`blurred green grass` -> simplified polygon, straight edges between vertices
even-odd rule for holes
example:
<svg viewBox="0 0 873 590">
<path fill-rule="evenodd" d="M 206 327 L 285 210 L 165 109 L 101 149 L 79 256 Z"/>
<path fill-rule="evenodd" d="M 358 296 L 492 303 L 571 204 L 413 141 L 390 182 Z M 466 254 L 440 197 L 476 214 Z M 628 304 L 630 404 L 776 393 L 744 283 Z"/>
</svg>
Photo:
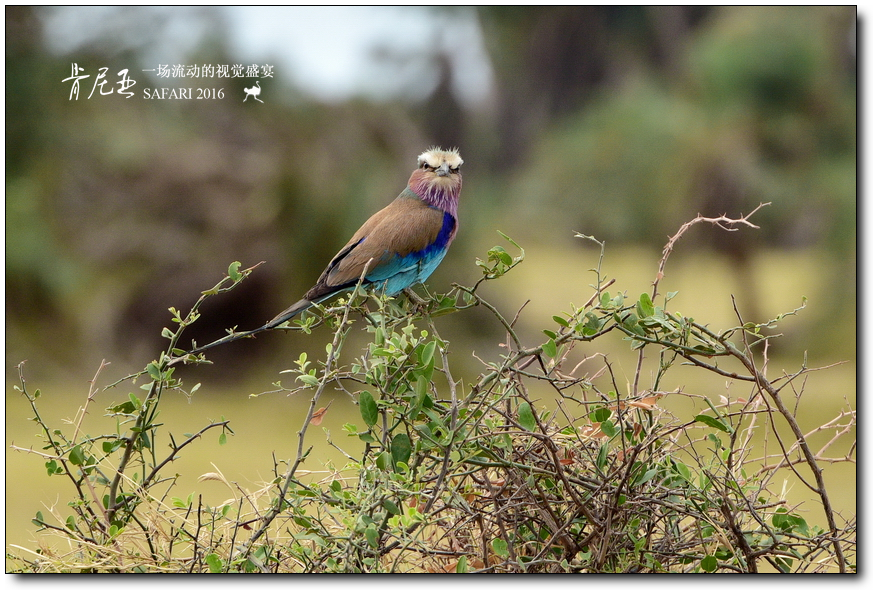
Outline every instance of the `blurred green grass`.
<svg viewBox="0 0 873 590">
<path fill-rule="evenodd" d="M 165 471 L 165 476 L 181 474 L 169 497 L 185 498 L 193 492 L 195 500 L 201 494 L 204 503 L 215 506 L 242 494 L 216 481 L 198 482 L 198 477 L 206 473 L 219 471 L 230 481 L 251 492 L 261 489 L 273 478 L 273 452 L 277 460 L 293 459 L 297 446 L 297 433 L 307 412 L 309 398 L 272 393 L 252 398 L 248 396 L 269 390 L 274 377 L 266 376 L 260 386 L 242 385 L 226 391 L 208 387 L 201 388 L 189 401 L 179 392 L 167 392 L 161 401 L 158 457 L 169 454 L 167 433 L 172 433 L 179 443 L 186 433 L 194 433 L 223 416 L 229 419 L 234 433 L 225 445 L 219 445 L 219 430 L 211 431 L 187 447 Z M 69 478 L 57 476 L 48 477 L 41 458 L 35 455 L 11 450 L 10 445 L 41 450 L 43 438 L 37 438 L 38 426 L 32 420 L 27 400 L 7 386 L 6 543 L 35 548 L 31 520 L 38 509 L 49 518 L 47 507 L 55 506 L 65 519 L 70 512 L 65 503 L 73 499 Z M 345 394 L 331 392 L 325 396 L 325 403 L 333 401 L 320 427 L 311 427 L 306 441 L 315 447 L 302 469 L 313 471 L 312 477 L 320 479 L 328 461 L 340 469 L 346 461 L 341 453 L 327 444 L 321 428 L 330 430 L 337 444 L 351 453 L 363 445 L 358 440 L 347 438 L 341 429 L 344 422 L 355 421 L 356 407 Z M 88 394 L 88 383 L 76 387 L 63 383 L 32 386 L 41 390 L 38 406 L 46 423 L 69 430 Z M 125 400 L 131 386 L 97 394 L 83 423 L 82 433 L 93 435 L 114 430 L 114 420 L 103 417 L 105 408 Z"/>
</svg>

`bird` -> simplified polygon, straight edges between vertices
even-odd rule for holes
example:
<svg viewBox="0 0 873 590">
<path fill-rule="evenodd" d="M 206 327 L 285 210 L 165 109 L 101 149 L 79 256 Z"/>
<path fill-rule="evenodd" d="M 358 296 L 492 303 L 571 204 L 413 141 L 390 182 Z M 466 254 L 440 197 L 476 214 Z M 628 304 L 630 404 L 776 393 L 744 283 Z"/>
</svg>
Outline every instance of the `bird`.
<svg viewBox="0 0 873 590">
<path fill-rule="evenodd" d="M 360 282 L 365 289 L 393 296 L 425 281 L 443 260 L 458 231 L 458 206 L 462 183 L 460 168 L 463 162 L 457 147 L 446 150 L 433 146 L 417 157 L 418 166 L 412 173 L 405 189 L 388 205 L 371 216 L 329 262 L 312 288 L 298 301 L 277 315 L 263 326 L 254 330 L 234 334 L 193 350 L 189 354 L 199 352 L 230 340 L 249 336 L 278 327 L 312 306 L 353 288 Z"/>
</svg>

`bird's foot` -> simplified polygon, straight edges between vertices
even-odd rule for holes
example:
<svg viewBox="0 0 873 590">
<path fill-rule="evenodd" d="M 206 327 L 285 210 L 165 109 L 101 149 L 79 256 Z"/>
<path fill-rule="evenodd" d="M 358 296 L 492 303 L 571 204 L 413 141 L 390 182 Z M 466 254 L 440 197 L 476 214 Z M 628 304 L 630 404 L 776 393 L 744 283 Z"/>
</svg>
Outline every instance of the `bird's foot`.
<svg viewBox="0 0 873 590">
<path fill-rule="evenodd" d="M 415 307 L 417 312 L 426 312 L 428 305 L 428 301 L 422 298 L 411 288 L 405 288 L 404 292 L 409 300 L 412 302 Z"/>
</svg>

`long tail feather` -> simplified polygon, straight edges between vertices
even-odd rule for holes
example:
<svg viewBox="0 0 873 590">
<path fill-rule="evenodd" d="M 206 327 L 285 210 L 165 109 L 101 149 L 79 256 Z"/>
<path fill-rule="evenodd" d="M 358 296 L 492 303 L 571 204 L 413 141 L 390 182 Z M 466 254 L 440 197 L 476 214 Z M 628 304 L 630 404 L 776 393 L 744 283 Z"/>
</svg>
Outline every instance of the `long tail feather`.
<svg viewBox="0 0 873 590">
<path fill-rule="evenodd" d="M 276 327 L 292 318 L 313 305 L 312 302 L 306 299 L 302 299 L 279 314 L 263 326 L 249 331 L 230 334 L 222 338 L 200 347 L 191 350 L 186 354 L 196 354 L 219 345 L 234 341 L 239 339 L 246 338 Z"/>
<path fill-rule="evenodd" d="M 313 302 L 305 298 L 300 300 L 279 314 L 267 323 L 263 328 L 266 329 L 271 329 L 292 318 L 313 305 Z"/>
</svg>

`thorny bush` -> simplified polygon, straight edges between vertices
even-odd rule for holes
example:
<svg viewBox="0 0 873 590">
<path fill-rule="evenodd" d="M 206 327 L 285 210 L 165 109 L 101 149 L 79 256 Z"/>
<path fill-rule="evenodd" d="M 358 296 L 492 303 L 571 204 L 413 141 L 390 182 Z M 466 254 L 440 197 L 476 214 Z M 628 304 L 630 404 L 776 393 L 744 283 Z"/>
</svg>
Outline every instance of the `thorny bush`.
<svg viewBox="0 0 873 590">
<path fill-rule="evenodd" d="M 480 295 L 480 286 L 505 274 L 524 260 L 524 250 L 504 235 L 515 256 L 499 245 L 488 252 L 479 282 L 415 303 L 355 292 L 296 321 L 292 329 L 308 332 L 323 324 L 334 336 L 316 363 L 303 354 L 295 361 L 293 387 L 280 389 L 312 397 L 291 458 L 274 462 L 274 479 L 256 494 L 240 491 L 238 501 L 213 507 L 193 498 L 171 498 L 175 477 L 165 476 L 162 469 L 202 434 L 215 429 L 223 439 L 232 426 L 223 419 L 182 440 L 163 433 L 156 419 L 162 396 L 183 386 L 173 375 L 175 364 L 209 362 L 180 348 L 181 333 L 198 318 L 202 300 L 231 290 L 253 271 L 232 263 L 224 280 L 203 295 L 186 316 L 171 308 L 176 330 L 163 329 L 171 343 L 155 362 L 105 389 L 146 378 L 143 398 L 132 393 L 108 409 L 109 433 L 93 436 L 80 432 L 81 417 L 67 431 L 47 425 L 38 412 L 39 391 L 29 392 L 22 375 L 20 388 L 42 430 L 43 450 L 22 449 L 43 458 L 49 476 L 68 478 L 74 492 L 69 515 L 37 513 L 33 522 L 43 534 L 64 537 L 66 549 L 47 544 L 6 554 L 15 571 L 238 572 L 737 572 L 852 572 L 855 568 L 855 517 L 844 518 L 833 509 L 819 464 L 855 458 L 825 456 L 832 440 L 815 452 L 783 397 L 801 395 L 808 366 L 770 380 L 765 371 L 772 322 L 755 325 L 737 316 L 737 325 L 719 331 L 667 307 L 674 294 L 657 291 L 671 250 L 685 231 L 696 223 L 710 223 L 729 231 L 751 225 L 748 215 L 739 219 L 699 217 L 685 224 L 666 245 L 651 292 L 634 299 L 607 290 L 613 282 L 602 275 L 603 245 L 588 236 L 577 236 L 601 245 L 592 295 L 585 305 L 553 317 L 555 324 L 535 347 L 524 343 L 511 322 Z M 490 362 L 472 384 L 456 381 L 450 370 L 447 342 L 437 332 L 439 315 L 486 307 L 508 336 L 498 362 Z M 319 401 L 327 390 L 341 390 L 357 400 L 361 419 L 343 427 L 364 448 L 324 480 L 314 481 L 300 466 L 314 459 L 307 438 L 325 412 Z M 658 404 L 663 397 L 689 393 L 661 390 L 662 379 L 675 363 L 690 365 L 743 386 L 748 394 L 716 403 L 701 395 L 707 408 L 696 416 L 674 417 Z M 573 355 L 578 344 L 623 337 L 639 355 L 633 382 L 622 392 L 606 354 Z M 791 471 L 817 496 L 827 527 L 812 526 L 771 487 L 777 476 Z M 848 409 L 815 430 L 854 437 L 855 413 Z M 356 327 L 370 334 L 365 350 L 345 351 L 346 336 Z M 761 429 L 777 440 L 780 452 L 760 452 L 751 439 Z M 550 411 L 536 402 L 546 386 L 556 400 Z M 203 476 L 235 487 L 218 472 Z M 80 417 L 99 392 L 93 387 Z"/>
</svg>

